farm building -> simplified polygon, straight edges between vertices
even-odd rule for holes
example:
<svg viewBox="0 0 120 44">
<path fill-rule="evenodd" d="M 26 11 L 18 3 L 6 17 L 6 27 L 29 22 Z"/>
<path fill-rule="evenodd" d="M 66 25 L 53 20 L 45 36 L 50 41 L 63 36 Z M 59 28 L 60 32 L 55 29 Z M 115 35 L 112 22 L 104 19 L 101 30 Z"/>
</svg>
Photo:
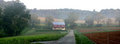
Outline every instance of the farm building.
<svg viewBox="0 0 120 44">
<path fill-rule="evenodd" d="M 65 22 L 53 22 L 53 30 L 65 30 Z"/>
</svg>

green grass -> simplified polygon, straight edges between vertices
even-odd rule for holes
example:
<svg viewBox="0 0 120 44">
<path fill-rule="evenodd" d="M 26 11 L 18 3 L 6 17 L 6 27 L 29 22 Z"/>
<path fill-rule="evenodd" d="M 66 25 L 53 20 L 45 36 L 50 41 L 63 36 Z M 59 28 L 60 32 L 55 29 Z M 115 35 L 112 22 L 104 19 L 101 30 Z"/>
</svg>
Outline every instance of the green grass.
<svg viewBox="0 0 120 44">
<path fill-rule="evenodd" d="M 20 35 L 24 35 L 25 33 L 29 33 L 32 29 L 27 27 L 27 28 L 24 29 L 20 34 Z"/>
<path fill-rule="evenodd" d="M 0 44 L 30 44 L 31 42 L 38 41 L 44 41 L 57 40 L 67 34 L 65 33 L 51 33 L 47 34 L 44 34 L 36 35 L 22 36 L 8 37 L 4 38 L 0 38 Z"/>
<path fill-rule="evenodd" d="M 39 41 L 46 41 L 57 40 L 61 38 L 62 37 L 67 34 L 68 31 L 66 30 L 49 30 L 35 29 L 27 28 L 20 33 L 22 34 L 18 36 L 8 37 L 0 38 L 0 44 L 31 44 L 31 42 L 33 42 L 36 41 L 34 42 Z M 38 44 L 39 44 L 39 43 L 38 42 Z"/>
<path fill-rule="evenodd" d="M 74 31 L 75 34 L 76 44 L 96 44 L 94 42 L 89 39 L 87 39 L 89 38 L 85 36 L 81 33 L 76 31 Z"/>
<path fill-rule="evenodd" d="M 20 35 L 35 35 L 40 34 L 53 33 L 65 33 L 69 31 L 65 30 L 42 30 L 36 29 L 32 29 L 28 31 L 27 31 L 23 34 Z"/>
</svg>

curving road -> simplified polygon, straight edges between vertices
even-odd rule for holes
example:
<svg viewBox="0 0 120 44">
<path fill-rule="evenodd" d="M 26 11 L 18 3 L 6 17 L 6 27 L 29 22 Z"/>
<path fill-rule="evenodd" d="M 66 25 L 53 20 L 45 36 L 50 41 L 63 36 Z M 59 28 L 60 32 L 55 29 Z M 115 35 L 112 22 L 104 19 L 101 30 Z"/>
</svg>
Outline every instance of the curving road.
<svg viewBox="0 0 120 44">
<path fill-rule="evenodd" d="M 45 44 L 76 44 L 75 39 L 75 38 L 73 30 L 70 30 L 70 31 L 67 35 L 60 39 L 56 41 L 47 43 Z"/>
<path fill-rule="evenodd" d="M 35 43 L 39 43 L 50 44 L 76 44 L 75 40 L 74 31 L 73 30 L 69 30 L 71 31 L 65 36 L 58 40 L 54 41 L 49 41 L 37 42 L 33 42 L 33 44 Z"/>
</svg>

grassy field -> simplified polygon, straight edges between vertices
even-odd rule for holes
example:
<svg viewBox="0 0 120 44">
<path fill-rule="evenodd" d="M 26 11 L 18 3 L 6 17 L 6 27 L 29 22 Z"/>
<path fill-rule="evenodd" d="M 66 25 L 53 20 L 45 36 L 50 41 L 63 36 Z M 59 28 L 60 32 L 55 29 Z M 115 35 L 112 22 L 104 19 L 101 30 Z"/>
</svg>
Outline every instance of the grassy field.
<svg viewBox="0 0 120 44">
<path fill-rule="evenodd" d="M 38 41 L 44 41 L 57 40 L 61 38 L 62 37 L 67 34 L 68 31 L 64 31 L 58 30 L 59 31 L 55 30 L 57 31 L 49 30 L 40 30 L 38 29 L 34 30 L 36 29 L 32 29 L 30 30 L 25 32 L 18 36 L 10 37 L 8 37 L 0 38 L 0 44 L 30 44 L 31 42 Z"/>
<path fill-rule="evenodd" d="M 81 33 L 75 30 L 74 32 L 75 34 L 76 44 L 96 44 L 94 42 L 89 39 L 87 39 L 89 38 L 85 36 Z"/>
<path fill-rule="evenodd" d="M 36 29 L 32 29 L 28 31 L 25 30 L 25 31 L 20 34 L 23 35 L 34 35 L 43 34 L 52 33 L 50 34 L 55 33 L 59 33 L 57 34 L 61 33 L 65 33 L 69 31 L 65 30 L 44 30 Z"/>
<path fill-rule="evenodd" d="M 90 27 L 88 28 L 77 28 L 78 31 L 82 33 L 89 33 L 100 32 L 104 32 L 115 31 L 119 31 L 120 29 L 120 27 Z"/>
</svg>

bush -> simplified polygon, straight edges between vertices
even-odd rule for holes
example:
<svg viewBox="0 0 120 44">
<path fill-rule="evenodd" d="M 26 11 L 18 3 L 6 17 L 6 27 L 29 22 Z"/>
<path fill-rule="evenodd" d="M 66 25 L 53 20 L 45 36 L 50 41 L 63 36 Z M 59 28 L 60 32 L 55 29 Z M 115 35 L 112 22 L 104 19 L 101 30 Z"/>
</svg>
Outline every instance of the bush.
<svg viewBox="0 0 120 44">
<path fill-rule="evenodd" d="M 96 24 L 96 27 L 101 27 L 103 25 L 101 24 Z"/>
</svg>

